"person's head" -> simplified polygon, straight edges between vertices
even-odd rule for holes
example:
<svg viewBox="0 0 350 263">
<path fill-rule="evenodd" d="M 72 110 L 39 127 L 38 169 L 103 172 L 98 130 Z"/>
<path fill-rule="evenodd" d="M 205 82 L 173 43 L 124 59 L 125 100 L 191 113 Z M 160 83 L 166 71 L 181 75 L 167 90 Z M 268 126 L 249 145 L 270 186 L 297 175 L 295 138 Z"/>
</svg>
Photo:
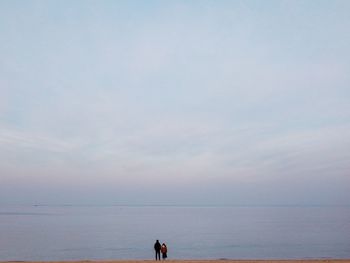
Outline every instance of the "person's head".
<svg viewBox="0 0 350 263">
<path fill-rule="evenodd" d="M 159 243 L 159 240 L 156 240 L 157 243 Z"/>
</svg>

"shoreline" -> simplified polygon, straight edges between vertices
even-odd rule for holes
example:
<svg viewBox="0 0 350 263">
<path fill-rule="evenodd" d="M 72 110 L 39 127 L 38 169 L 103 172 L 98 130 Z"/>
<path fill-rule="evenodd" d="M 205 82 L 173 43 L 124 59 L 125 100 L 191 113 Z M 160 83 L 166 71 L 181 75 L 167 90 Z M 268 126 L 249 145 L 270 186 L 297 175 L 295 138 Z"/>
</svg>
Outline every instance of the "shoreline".
<svg viewBox="0 0 350 263">
<path fill-rule="evenodd" d="M 345 263 L 350 263 L 350 259 L 333 259 L 329 258 L 329 259 L 320 258 L 321 259 L 262 259 L 218 259 L 212 260 L 214 259 L 202 260 L 198 259 L 185 260 L 175 259 L 169 260 L 165 260 L 165 262 L 174 263 L 218 263 L 222 262 L 229 263 L 265 263 L 269 262 L 278 263 L 320 263 L 324 262 Z M 130 263 L 153 262 L 157 261 L 150 259 L 124 260 L 91 260 L 85 259 L 83 260 L 70 260 L 64 261 L 66 260 L 56 261 L 25 261 L 20 260 L 6 261 L 0 261 L 0 263 L 19 263 L 23 262 L 28 263 L 84 263 L 88 262 L 95 263 Z"/>
</svg>

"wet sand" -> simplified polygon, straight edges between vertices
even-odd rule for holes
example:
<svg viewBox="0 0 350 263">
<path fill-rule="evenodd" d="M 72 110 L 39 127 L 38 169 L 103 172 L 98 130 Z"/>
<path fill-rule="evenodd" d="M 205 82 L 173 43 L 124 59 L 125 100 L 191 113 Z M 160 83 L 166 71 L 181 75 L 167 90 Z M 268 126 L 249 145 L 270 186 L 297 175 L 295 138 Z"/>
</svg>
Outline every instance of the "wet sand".
<svg viewBox="0 0 350 263">
<path fill-rule="evenodd" d="M 350 259 L 313 259 L 307 260 L 303 259 L 299 260 L 232 260 L 222 259 L 220 260 L 166 260 L 165 263 L 269 263 L 267 262 L 276 263 L 350 263 Z M 17 262 L 36 263 L 94 263 L 146 263 L 157 262 L 154 260 L 82 260 L 78 261 L 0 261 L 0 263 L 13 263 Z"/>
</svg>

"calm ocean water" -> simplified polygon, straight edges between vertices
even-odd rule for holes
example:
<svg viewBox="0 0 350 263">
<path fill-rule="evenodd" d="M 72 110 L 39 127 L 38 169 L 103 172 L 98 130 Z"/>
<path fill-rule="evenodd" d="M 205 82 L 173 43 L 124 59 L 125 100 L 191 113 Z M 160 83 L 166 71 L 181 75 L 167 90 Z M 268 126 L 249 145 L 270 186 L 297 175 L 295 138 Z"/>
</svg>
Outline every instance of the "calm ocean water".
<svg viewBox="0 0 350 263">
<path fill-rule="evenodd" d="M 81 259 L 153 259 L 153 243 L 157 239 L 168 244 L 169 258 L 182 259 L 217 259 L 221 258 L 236 259 L 265 259 L 322 258 L 350 258 L 350 207 L 129 207 L 119 206 L 97 207 L 57 206 L 2 206 L 0 210 L 0 260 L 58 260 Z"/>
</svg>

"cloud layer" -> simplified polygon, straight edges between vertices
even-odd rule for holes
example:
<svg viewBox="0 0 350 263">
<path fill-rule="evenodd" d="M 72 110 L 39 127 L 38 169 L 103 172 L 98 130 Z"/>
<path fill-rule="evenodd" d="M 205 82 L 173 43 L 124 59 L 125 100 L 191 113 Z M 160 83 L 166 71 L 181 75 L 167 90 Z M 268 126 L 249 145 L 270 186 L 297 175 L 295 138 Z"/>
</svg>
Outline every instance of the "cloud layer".
<svg viewBox="0 0 350 263">
<path fill-rule="evenodd" d="M 25 3 L 4 1 L 0 5 L 0 30 L 2 40 L 0 44 L 0 194 L 2 203 L 187 204 L 350 204 L 349 177 L 350 119 L 349 88 L 350 4 L 346 1 L 312 3 L 300 1 L 242 2 L 149 2 L 145 3 L 99 2 L 76 2 L 36 1 Z"/>
</svg>

